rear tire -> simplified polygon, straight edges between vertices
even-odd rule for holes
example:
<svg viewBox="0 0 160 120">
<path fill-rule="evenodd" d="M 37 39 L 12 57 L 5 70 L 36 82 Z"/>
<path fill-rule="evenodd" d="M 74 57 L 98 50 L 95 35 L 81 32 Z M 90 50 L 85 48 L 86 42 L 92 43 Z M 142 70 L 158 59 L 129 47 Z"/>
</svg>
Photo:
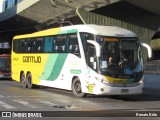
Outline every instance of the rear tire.
<svg viewBox="0 0 160 120">
<path fill-rule="evenodd" d="M 26 79 L 28 88 L 31 88 L 29 89 L 33 88 L 32 77 L 31 73 L 28 73 Z"/>
<path fill-rule="evenodd" d="M 20 79 L 22 87 L 25 88 L 27 88 L 27 82 L 25 78 L 25 74 L 23 73 L 21 73 Z"/>
<path fill-rule="evenodd" d="M 86 96 L 86 94 L 82 92 L 81 85 L 81 83 L 78 77 L 76 77 L 73 81 L 72 86 L 72 90 L 74 95 L 77 97 L 81 98 Z"/>
</svg>

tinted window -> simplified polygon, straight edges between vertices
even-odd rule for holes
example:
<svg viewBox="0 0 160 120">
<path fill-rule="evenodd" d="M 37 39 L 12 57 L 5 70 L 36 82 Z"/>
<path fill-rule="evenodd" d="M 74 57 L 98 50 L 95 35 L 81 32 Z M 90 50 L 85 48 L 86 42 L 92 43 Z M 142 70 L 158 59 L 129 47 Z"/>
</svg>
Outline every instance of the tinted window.
<svg viewBox="0 0 160 120">
<path fill-rule="evenodd" d="M 85 53 L 87 52 L 87 40 L 94 40 L 94 38 L 93 34 L 87 33 L 80 33 L 81 38 L 83 46 Z"/>
<path fill-rule="evenodd" d="M 69 43 L 68 47 L 69 49 L 69 53 L 79 53 L 78 39 L 76 34 L 71 34 L 73 35 L 69 35 Z"/>
<path fill-rule="evenodd" d="M 53 36 L 51 37 L 45 37 L 44 40 L 44 51 L 45 53 L 49 53 L 53 52 L 53 48 L 54 44 L 53 45 L 54 41 L 54 37 Z"/>
<path fill-rule="evenodd" d="M 26 40 L 27 50 L 26 48 L 27 53 L 33 53 L 34 51 L 34 47 L 36 44 L 33 38 L 30 38 Z"/>
<path fill-rule="evenodd" d="M 65 53 L 66 51 L 66 35 L 58 35 L 60 36 L 56 36 L 54 43 L 54 51 L 57 53 Z"/>
<path fill-rule="evenodd" d="M 35 53 L 39 53 L 43 52 L 43 38 L 35 38 L 35 39 L 34 43 L 35 41 L 34 51 Z"/>
<path fill-rule="evenodd" d="M 13 43 L 13 51 L 16 53 L 18 53 L 19 44 L 19 40 L 14 40 Z"/>
<path fill-rule="evenodd" d="M 19 47 L 19 53 L 26 53 L 26 48 L 27 48 L 26 44 L 27 44 L 25 39 L 21 39 L 23 40 L 18 40 L 20 41 L 19 44 L 20 44 Z"/>
</svg>

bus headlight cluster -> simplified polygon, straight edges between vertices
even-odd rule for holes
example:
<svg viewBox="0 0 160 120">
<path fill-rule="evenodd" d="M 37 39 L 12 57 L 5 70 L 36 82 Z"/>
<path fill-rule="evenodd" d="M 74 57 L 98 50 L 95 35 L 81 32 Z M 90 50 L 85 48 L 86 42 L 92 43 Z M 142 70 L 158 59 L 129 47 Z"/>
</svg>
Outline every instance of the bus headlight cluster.
<svg viewBox="0 0 160 120">
<path fill-rule="evenodd" d="M 95 77 L 96 80 L 100 82 L 105 84 L 109 84 L 109 82 L 108 81 L 98 77 Z"/>
<path fill-rule="evenodd" d="M 144 75 L 139 82 L 139 84 L 143 84 L 144 82 Z"/>
<path fill-rule="evenodd" d="M 143 82 L 143 80 L 141 80 L 140 79 L 139 84 L 142 84 Z"/>
<path fill-rule="evenodd" d="M 103 80 L 102 83 L 107 84 L 109 84 L 109 82 L 105 80 Z"/>
</svg>

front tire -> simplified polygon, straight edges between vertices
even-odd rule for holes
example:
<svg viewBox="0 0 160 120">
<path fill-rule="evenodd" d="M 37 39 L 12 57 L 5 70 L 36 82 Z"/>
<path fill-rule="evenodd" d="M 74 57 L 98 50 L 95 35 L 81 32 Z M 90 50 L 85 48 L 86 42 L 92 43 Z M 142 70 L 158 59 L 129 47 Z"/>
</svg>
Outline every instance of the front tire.
<svg viewBox="0 0 160 120">
<path fill-rule="evenodd" d="M 81 98 L 86 96 L 86 94 L 82 92 L 81 82 L 80 81 L 78 77 L 76 77 L 73 81 L 72 86 L 72 90 L 74 95 L 77 97 Z"/>
</svg>

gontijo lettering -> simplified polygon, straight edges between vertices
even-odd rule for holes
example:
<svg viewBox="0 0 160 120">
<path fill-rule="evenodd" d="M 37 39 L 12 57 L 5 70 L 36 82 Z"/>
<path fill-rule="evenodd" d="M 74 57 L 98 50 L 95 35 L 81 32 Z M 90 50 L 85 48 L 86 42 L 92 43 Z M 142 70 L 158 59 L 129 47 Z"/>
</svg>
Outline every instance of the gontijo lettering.
<svg viewBox="0 0 160 120">
<path fill-rule="evenodd" d="M 41 63 L 41 56 L 23 56 L 23 62 L 32 63 Z"/>
</svg>

